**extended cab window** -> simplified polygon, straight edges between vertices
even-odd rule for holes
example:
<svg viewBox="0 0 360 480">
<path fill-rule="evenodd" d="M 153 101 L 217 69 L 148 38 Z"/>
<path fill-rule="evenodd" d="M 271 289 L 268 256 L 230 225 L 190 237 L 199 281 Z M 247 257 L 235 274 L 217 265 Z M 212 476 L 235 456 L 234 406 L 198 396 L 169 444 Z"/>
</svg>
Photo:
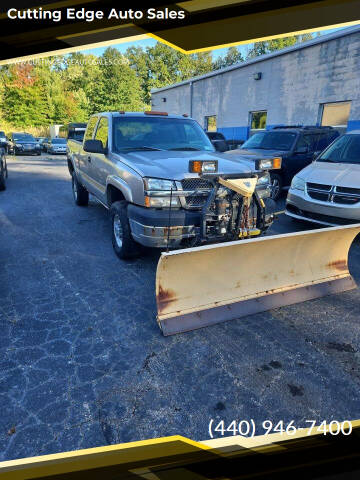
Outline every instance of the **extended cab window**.
<svg viewBox="0 0 360 480">
<path fill-rule="evenodd" d="M 101 141 L 104 148 L 107 147 L 108 139 L 108 122 L 107 118 L 103 117 L 99 121 L 95 137 L 96 140 L 100 140 Z"/>
<path fill-rule="evenodd" d="M 84 136 L 85 130 L 69 130 L 68 137 L 68 139 L 79 141 L 81 142 L 82 141 Z"/>
<path fill-rule="evenodd" d="M 91 117 L 88 123 L 84 138 L 84 140 L 91 140 L 93 137 L 94 129 L 98 120 L 98 118 L 96 115 L 95 117 Z"/>
</svg>

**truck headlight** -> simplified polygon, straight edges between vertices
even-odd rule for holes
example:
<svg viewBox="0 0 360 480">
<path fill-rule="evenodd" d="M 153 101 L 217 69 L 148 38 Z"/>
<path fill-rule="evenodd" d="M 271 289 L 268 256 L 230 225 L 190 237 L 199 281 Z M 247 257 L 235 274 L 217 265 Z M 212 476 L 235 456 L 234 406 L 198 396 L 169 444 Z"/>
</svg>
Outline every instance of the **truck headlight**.
<svg viewBox="0 0 360 480">
<path fill-rule="evenodd" d="M 171 180 L 167 180 L 152 178 L 144 178 L 145 192 L 145 206 L 155 208 L 170 208 L 170 202 L 172 207 L 177 207 L 180 205 L 178 197 L 171 195 L 171 191 L 176 191 L 177 189 L 175 182 Z"/>
<path fill-rule="evenodd" d="M 176 189 L 175 181 L 152 178 L 146 178 L 145 180 L 144 178 L 145 188 L 146 190 L 165 191 L 177 190 Z"/>
<path fill-rule="evenodd" d="M 266 170 L 281 169 L 282 159 L 281 157 L 275 157 L 273 158 L 256 160 L 256 170 Z"/>
<path fill-rule="evenodd" d="M 216 172 L 218 168 L 218 164 L 217 160 L 213 161 L 214 160 L 206 161 L 199 160 L 189 161 L 189 172 L 192 173 L 212 173 Z"/>
<path fill-rule="evenodd" d="M 145 196 L 145 206 L 151 208 L 170 208 L 170 196 L 162 197 L 157 197 Z M 178 207 L 180 206 L 179 199 L 178 197 L 172 197 L 171 200 L 171 207 Z"/>
<path fill-rule="evenodd" d="M 297 176 L 295 176 L 292 181 L 290 189 L 303 191 L 305 190 L 305 181 L 299 177 Z"/>
</svg>

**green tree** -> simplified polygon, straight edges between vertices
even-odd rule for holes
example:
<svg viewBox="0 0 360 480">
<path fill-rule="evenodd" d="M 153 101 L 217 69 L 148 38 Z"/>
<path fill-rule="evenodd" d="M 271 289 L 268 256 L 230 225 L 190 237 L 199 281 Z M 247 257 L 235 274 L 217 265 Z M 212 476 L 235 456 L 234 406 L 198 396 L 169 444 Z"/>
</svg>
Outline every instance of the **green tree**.
<svg viewBox="0 0 360 480">
<path fill-rule="evenodd" d="M 214 63 L 214 69 L 216 70 L 230 66 L 234 65 L 234 64 L 243 62 L 245 60 L 244 59 L 241 53 L 237 47 L 234 46 L 229 48 L 228 49 L 225 56 L 219 56 L 217 60 Z"/>
<path fill-rule="evenodd" d="M 157 42 L 154 46 L 148 47 L 145 50 L 140 47 L 131 47 L 126 51 L 125 55 L 140 81 L 144 103 L 150 104 L 151 96 L 151 89 L 158 88 L 188 79 L 194 76 L 201 75 L 210 71 L 213 69 L 211 52 L 203 52 L 187 55 L 180 52 L 159 42 Z"/>
<path fill-rule="evenodd" d="M 3 113 L 8 122 L 17 127 L 28 126 L 36 126 L 43 125 L 44 121 L 48 120 L 48 104 L 46 92 L 42 77 L 37 74 L 37 69 L 29 63 L 11 65 L 4 73 L 3 78 Z"/>
<path fill-rule="evenodd" d="M 296 36 L 284 37 L 276 39 L 272 39 L 267 41 L 261 42 L 255 42 L 248 52 L 246 59 L 250 59 L 262 55 L 291 46 L 309 40 L 313 38 L 313 34 L 308 33 L 306 34 L 298 35 Z"/>
<path fill-rule="evenodd" d="M 107 110 L 118 110 L 135 111 L 144 109 L 144 105 L 141 93 L 141 83 L 134 70 L 130 67 L 129 62 L 117 49 L 109 47 L 100 58 L 100 63 L 101 81 L 93 86 L 91 93 L 91 109 L 96 112 Z"/>
</svg>

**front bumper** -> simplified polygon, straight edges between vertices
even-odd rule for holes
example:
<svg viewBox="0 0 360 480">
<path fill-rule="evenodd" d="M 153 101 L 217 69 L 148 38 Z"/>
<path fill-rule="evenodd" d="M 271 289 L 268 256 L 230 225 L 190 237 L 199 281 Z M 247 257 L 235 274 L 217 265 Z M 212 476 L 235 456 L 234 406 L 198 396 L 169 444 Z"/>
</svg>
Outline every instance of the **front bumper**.
<svg viewBox="0 0 360 480">
<path fill-rule="evenodd" d="M 142 207 L 132 204 L 128 204 L 128 215 L 131 232 L 134 240 L 146 247 L 161 248 L 167 247 L 172 248 L 177 248 L 186 240 L 199 236 L 200 232 L 202 216 L 201 210 L 172 209 L 170 212 L 168 209 L 158 209 Z M 276 204 L 271 198 L 264 198 L 266 208 L 265 223 L 266 227 L 270 226 L 273 220 L 276 209 Z"/>
<path fill-rule="evenodd" d="M 336 226 L 357 223 L 360 221 L 360 205 L 342 205 L 330 204 L 326 202 L 317 201 L 311 198 L 305 191 L 295 190 L 290 189 L 287 197 L 285 214 L 294 218 L 328 226 Z"/>
<path fill-rule="evenodd" d="M 24 148 L 14 147 L 14 153 L 20 155 L 37 155 L 42 152 L 40 148 L 29 149 L 31 148 Z"/>
<path fill-rule="evenodd" d="M 62 150 L 56 150 L 50 149 L 49 148 L 48 153 L 55 154 L 60 154 L 64 155 L 68 152 L 67 151 L 66 149 Z"/>
<path fill-rule="evenodd" d="M 193 238 L 199 233 L 200 227 L 201 215 L 201 211 L 186 211 L 182 209 L 172 209 L 171 211 L 163 209 L 153 209 L 130 204 L 128 207 L 128 214 L 131 231 L 134 240 L 146 247 L 163 248 L 169 246 L 169 248 L 175 248 L 179 246 L 184 239 Z"/>
</svg>

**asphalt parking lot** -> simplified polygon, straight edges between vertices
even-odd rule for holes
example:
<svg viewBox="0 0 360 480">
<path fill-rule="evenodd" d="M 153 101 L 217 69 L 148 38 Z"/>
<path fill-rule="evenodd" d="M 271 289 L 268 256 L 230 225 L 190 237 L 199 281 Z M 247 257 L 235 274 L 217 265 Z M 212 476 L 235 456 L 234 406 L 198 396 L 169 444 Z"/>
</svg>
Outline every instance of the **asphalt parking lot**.
<svg viewBox="0 0 360 480">
<path fill-rule="evenodd" d="M 0 195 L 0 460 L 5 460 L 176 434 L 199 440 L 209 439 L 208 425 L 211 418 L 225 421 L 253 419 L 259 427 L 264 420 L 293 422 L 302 427 L 307 419 L 324 421 L 360 418 L 360 339 L 360 289 L 279 309 L 177 336 L 163 338 L 155 320 L 154 280 L 158 254 L 153 252 L 142 259 L 126 262 L 119 261 L 112 250 L 108 217 L 103 207 L 92 200 L 88 208 L 79 208 L 73 203 L 70 178 L 65 157 L 44 155 L 40 157 L 9 157 L 7 190 Z M 283 215 L 272 228 L 273 234 L 305 229 L 304 225 L 293 223 Z M 360 244 L 358 240 L 351 249 L 350 270 L 360 283 Z"/>
</svg>

